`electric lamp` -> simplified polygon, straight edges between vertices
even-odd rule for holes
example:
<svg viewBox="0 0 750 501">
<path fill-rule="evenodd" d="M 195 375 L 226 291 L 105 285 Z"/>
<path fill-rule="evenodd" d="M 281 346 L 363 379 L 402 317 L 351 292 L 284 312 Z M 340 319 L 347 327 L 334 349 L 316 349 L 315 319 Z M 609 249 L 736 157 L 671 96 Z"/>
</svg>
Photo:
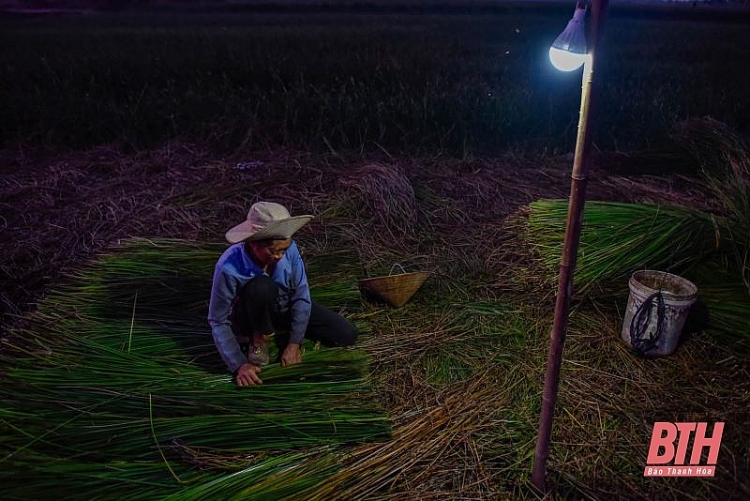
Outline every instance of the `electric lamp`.
<svg viewBox="0 0 750 501">
<path fill-rule="evenodd" d="M 560 376 L 560 370 L 573 288 L 573 281 L 581 232 L 592 141 L 592 119 L 595 100 L 592 95 L 597 93 L 593 91 L 594 68 L 597 57 L 595 53 L 600 42 L 604 16 L 609 0 L 592 0 L 592 13 L 591 48 L 587 47 L 584 24 L 586 4 L 578 1 L 573 17 L 565 29 L 555 40 L 550 49 L 550 58 L 554 66 L 563 71 L 572 71 L 583 65 L 581 97 L 578 130 L 571 177 L 571 189 L 555 307 L 542 399 L 542 407 L 531 482 L 542 494 L 546 494 L 545 476 L 552 429 L 552 423 Z"/>
<path fill-rule="evenodd" d="M 572 71 L 577 69 L 586 62 L 587 50 L 585 32 L 585 23 L 586 5 L 580 1 L 576 6 L 572 19 L 568 23 L 566 27 L 555 40 L 549 50 L 549 56 L 552 63 L 558 70 L 565 71 Z"/>
</svg>

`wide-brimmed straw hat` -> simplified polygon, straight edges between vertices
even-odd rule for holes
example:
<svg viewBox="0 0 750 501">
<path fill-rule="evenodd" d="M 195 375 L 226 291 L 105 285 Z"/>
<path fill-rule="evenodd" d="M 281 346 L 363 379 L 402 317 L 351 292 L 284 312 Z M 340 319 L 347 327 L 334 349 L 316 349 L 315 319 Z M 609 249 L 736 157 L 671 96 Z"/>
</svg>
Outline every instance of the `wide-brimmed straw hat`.
<svg viewBox="0 0 750 501">
<path fill-rule="evenodd" d="M 288 239 L 312 219 L 312 215 L 291 216 L 288 210 L 280 204 L 269 202 L 256 202 L 249 210 L 246 220 L 230 229 L 226 234 L 226 240 L 230 243 L 237 243 L 248 240 L 253 241 L 271 239 Z"/>
</svg>

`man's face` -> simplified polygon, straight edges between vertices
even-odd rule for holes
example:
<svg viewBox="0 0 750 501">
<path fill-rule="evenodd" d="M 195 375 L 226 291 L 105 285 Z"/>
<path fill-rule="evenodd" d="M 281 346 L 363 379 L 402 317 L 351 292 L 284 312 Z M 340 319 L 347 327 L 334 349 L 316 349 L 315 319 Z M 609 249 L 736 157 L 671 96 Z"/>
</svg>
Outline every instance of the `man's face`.
<svg viewBox="0 0 750 501">
<path fill-rule="evenodd" d="M 251 248 L 255 257 L 259 262 L 258 264 L 265 266 L 278 263 L 282 258 L 287 249 L 291 246 L 292 239 L 286 239 L 284 240 L 269 240 L 253 242 L 248 242 Z"/>
</svg>

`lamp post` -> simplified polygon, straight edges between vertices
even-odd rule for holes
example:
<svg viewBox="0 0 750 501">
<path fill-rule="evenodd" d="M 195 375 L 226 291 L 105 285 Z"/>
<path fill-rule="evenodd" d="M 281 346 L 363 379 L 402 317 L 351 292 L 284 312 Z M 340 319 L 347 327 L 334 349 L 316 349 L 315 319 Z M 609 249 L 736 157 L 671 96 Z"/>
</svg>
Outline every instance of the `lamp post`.
<svg viewBox="0 0 750 501">
<path fill-rule="evenodd" d="M 577 137 L 565 234 L 553 322 L 544 385 L 538 437 L 536 446 L 532 476 L 532 483 L 542 492 L 546 491 L 545 477 L 554 410 L 559 383 L 559 376 L 573 286 L 573 279 L 581 230 L 591 147 L 592 116 L 595 102 L 594 70 L 596 61 L 595 50 L 600 39 L 608 0 L 593 0 L 591 18 L 590 45 L 587 51 L 584 24 L 586 9 L 585 3 L 579 2 L 572 18 L 563 32 L 557 37 L 550 50 L 550 58 L 555 66 L 564 71 L 572 71 L 583 65 L 582 89 Z"/>
</svg>

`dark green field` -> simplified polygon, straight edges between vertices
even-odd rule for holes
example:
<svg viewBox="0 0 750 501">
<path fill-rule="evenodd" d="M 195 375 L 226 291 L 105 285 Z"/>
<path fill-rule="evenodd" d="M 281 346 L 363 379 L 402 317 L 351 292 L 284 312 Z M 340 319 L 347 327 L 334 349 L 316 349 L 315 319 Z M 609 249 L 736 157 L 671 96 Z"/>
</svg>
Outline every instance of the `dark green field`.
<svg viewBox="0 0 750 501">
<path fill-rule="evenodd" d="M 7 148 L 43 146 L 55 149 L 84 148 L 117 141 L 143 149 L 174 139 L 203 143 L 219 151 L 273 147 L 356 152 L 384 149 L 391 153 L 471 155 L 497 154 L 508 150 L 541 153 L 569 151 L 574 143 L 579 101 L 580 74 L 563 74 L 550 67 L 546 49 L 568 20 L 573 7 L 537 6 L 441 13 L 267 12 L 169 14 L 165 13 L 99 14 L 75 17 L 4 17 L 0 22 L 0 145 Z M 677 120 L 709 115 L 745 133 L 750 129 L 750 99 L 746 90 L 750 63 L 750 26 L 747 16 L 699 21 L 663 12 L 647 13 L 614 9 L 610 11 L 599 70 L 603 87 L 595 145 L 602 150 L 632 151 L 660 146 Z"/>
</svg>

